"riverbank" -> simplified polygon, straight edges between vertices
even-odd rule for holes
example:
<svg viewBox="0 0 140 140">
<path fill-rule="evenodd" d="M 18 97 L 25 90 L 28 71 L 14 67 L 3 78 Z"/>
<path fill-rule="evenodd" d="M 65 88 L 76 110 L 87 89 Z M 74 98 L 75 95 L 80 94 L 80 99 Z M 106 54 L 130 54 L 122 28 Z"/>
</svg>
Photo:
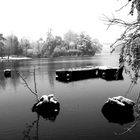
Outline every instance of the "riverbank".
<svg viewBox="0 0 140 140">
<path fill-rule="evenodd" d="M 15 60 L 24 60 L 33 59 L 29 57 L 17 56 L 9 56 L 9 59 L 8 56 L 4 56 L 6 57 L 1 58 L 3 57 L 0 57 L 0 61 Z"/>
</svg>

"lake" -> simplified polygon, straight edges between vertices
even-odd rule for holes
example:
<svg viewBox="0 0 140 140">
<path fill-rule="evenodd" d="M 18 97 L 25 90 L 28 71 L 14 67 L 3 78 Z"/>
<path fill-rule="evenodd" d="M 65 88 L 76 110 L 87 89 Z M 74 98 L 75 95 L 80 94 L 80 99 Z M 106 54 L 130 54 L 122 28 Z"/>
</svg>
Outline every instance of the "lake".
<svg viewBox="0 0 140 140">
<path fill-rule="evenodd" d="M 117 123 L 109 122 L 104 116 L 101 110 L 108 97 L 118 96 L 120 95 L 124 96 L 127 92 L 130 84 L 130 80 L 129 76 L 123 73 L 124 80 L 117 80 L 109 81 L 98 78 L 88 79 L 79 81 L 75 81 L 67 83 L 61 82 L 56 80 L 55 75 L 55 70 L 63 68 L 73 68 L 89 66 L 118 66 L 118 55 L 114 54 L 110 55 L 104 55 L 97 55 L 93 57 L 75 58 L 70 58 L 40 59 L 27 60 L 7 62 L 1 62 L 0 65 L 0 140 L 36 140 L 90 140 L 97 139 L 102 140 L 107 139 L 112 140 L 123 140 L 125 139 L 130 140 L 135 139 L 135 140 L 139 139 L 140 135 L 139 130 L 140 124 L 133 128 L 131 133 L 129 132 L 123 135 L 115 135 L 115 133 L 119 133 L 123 132 L 126 128 L 131 126 L 134 122 L 126 123 L 128 124 L 121 125 Z M 36 77 L 37 89 L 39 96 L 46 94 L 54 94 L 60 103 L 60 110 L 59 114 L 52 119 L 50 118 L 44 118 L 36 113 L 31 110 L 33 105 L 36 103 L 36 99 L 34 95 L 26 88 L 21 78 L 12 70 L 12 78 L 5 78 L 3 74 L 3 70 L 7 68 L 12 68 L 15 67 L 25 78 L 30 87 L 34 90 L 34 83 L 33 70 L 35 65 Z M 135 101 L 137 99 L 140 89 L 138 85 L 133 88 L 132 92 L 127 95 L 127 97 Z"/>
</svg>

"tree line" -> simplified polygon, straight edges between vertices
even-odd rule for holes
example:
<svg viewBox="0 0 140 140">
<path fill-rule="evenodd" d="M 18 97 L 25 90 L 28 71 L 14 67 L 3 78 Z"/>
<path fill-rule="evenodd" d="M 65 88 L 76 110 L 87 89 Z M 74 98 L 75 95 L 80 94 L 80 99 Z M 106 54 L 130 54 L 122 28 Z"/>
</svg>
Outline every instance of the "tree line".
<svg viewBox="0 0 140 140">
<path fill-rule="evenodd" d="M 73 32 L 74 31 L 69 31 L 66 33 L 64 35 L 63 40 L 61 36 L 55 36 L 53 35 L 51 30 L 50 29 L 47 33 L 46 41 L 41 38 L 39 40 L 32 42 L 25 38 L 23 38 L 19 40 L 17 36 L 13 35 L 7 36 L 8 37 L 3 37 L 3 34 L 0 34 L 0 57 L 8 56 L 8 57 L 12 55 L 20 56 L 33 57 L 45 57 L 43 58 L 66 56 L 94 56 L 96 52 L 97 53 L 100 53 L 102 49 L 102 45 L 99 41 L 98 39 L 93 39 L 88 35 L 82 32 L 83 33 L 78 34 Z"/>
</svg>

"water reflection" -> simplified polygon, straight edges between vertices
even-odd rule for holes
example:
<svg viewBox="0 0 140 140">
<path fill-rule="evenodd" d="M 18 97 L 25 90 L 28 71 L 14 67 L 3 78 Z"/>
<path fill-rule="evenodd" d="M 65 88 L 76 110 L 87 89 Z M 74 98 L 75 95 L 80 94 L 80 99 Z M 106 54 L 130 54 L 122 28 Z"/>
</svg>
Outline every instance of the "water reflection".
<svg viewBox="0 0 140 140">
<path fill-rule="evenodd" d="M 49 63 L 48 65 L 48 69 L 47 70 L 48 74 L 49 82 L 53 89 L 54 86 L 55 81 L 54 83 L 55 80 L 55 72 L 53 71 L 55 68 L 55 63 Z"/>
<path fill-rule="evenodd" d="M 16 68 L 16 70 L 20 71 L 25 78 L 25 79 L 29 78 L 27 79 L 31 78 L 32 74 L 31 70 L 30 72 L 30 68 L 29 66 L 27 70 L 21 69 L 20 61 L 7 61 L 5 62 L 1 62 L 0 65 L 0 85 L 4 90 L 6 87 L 7 81 L 11 83 L 11 84 L 14 88 L 15 90 L 16 88 L 20 82 L 20 78 L 18 74 L 16 73 L 14 69 Z M 8 76 L 9 77 L 5 76 L 4 70 L 6 69 L 11 69 L 10 77 Z"/>
<path fill-rule="evenodd" d="M 40 117 L 37 113 L 36 121 L 35 119 L 32 123 L 28 124 L 27 122 L 25 130 L 23 132 L 23 136 L 24 134 L 23 140 L 28 140 L 32 139 L 39 140 L 39 133 L 38 135 L 39 131 L 39 121 Z M 35 126 L 36 131 L 35 129 L 35 134 L 33 137 L 31 131 L 32 131 Z"/>
<path fill-rule="evenodd" d="M 50 110 L 44 110 L 37 112 L 37 114 L 46 120 L 48 120 L 52 122 L 55 122 L 56 119 L 59 114 L 60 110 L 60 107 L 58 111 Z"/>
<path fill-rule="evenodd" d="M 31 60 L 17 61 L 13 61 L 10 66 L 3 63 L 1 68 L 0 79 L 0 87 L 5 89 L 0 89 L 1 93 L 0 102 L 1 115 L 0 116 L 1 129 L 0 132 L 0 138 L 8 140 L 7 135 L 12 139 L 22 139 L 24 135 L 24 139 L 44 139 L 48 137 L 50 139 L 62 139 L 60 140 L 69 139 L 73 140 L 76 139 L 84 139 L 88 140 L 95 139 L 99 139 L 103 140 L 105 138 L 117 140 L 112 133 L 113 130 L 116 129 L 116 125 L 112 125 L 108 124 L 101 114 L 100 110 L 106 97 L 117 96 L 115 95 L 122 94 L 126 91 L 126 87 L 129 81 L 126 80 L 122 81 L 115 81 L 107 82 L 101 78 L 92 80 L 92 79 L 83 81 L 64 84 L 55 80 L 55 70 L 63 68 L 72 68 L 90 66 L 100 66 L 105 64 L 102 59 L 98 59 L 98 57 L 93 57 L 95 58 L 71 59 L 63 60 L 62 58 L 57 60 L 53 59 L 41 59 Z M 34 65 L 36 68 L 36 74 L 37 88 L 39 92 L 39 96 L 50 93 L 53 87 L 56 94 L 61 101 L 61 110 L 56 114 L 42 114 L 33 113 L 28 109 L 35 103 L 32 99 L 32 95 L 28 94 L 28 90 L 21 84 L 21 80 L 19 76 L 14 72 L 13 68 L 14 62 L 17 70 L 24 76 L 31 87 L 33 87 L 33 71 Z M 11 78 L 6 79 L 3 75 L 3 70 L 7 68 L 12 68 L 12 73 Z M 5 133 L 9 128 L 14 131 L 10 133 Z M 112 58 L 113 64 L 111 65 L 119 66 L 116 64 L 114 64 L 114 58 Z M 29 122 L 25 127 L 25 122 Z M 12 90 L 16 87 L 16 91 Z M 118 127 L 116 131 L 120 131 Z M 25 129 L 24 133 L 20 133 Z"/>
<path fill-rule="evenodd" d="M 36 113 L 36 118 L 33 122 L 29 124 L 28 122 L 26 125 L 26 127 L 24 131 L 23 132 L 23 136 L 24 134 L 23 140 L 29 139 L 28 140 L 32 139 L 39 140 L 39 125 L 40 127 L 39 122 L 41 116 L 43 118 L 47 121 L 55 122 L 56 119 L 58 115 L 60 110 L 59 108 L 59 111 L 55 112 L 56 111 L 48 110 L 46 112 L 46 110 Z"/>
<path fill-rule="evenodd" d="M 116 123 L 122 125 L 136 121 L 135 120 L 134 113 L 133 109 L 126 109 L 123 107 L 119 107 L 118 105 L 108 104 L 110 103 L 105 103 L 103 106 L 101 112 L 102 110 L 102 113 L 107 120 L 111 123 Z"/>
<path fill-rule="evenodd" d="M 5 77 L 4 76 L 3 71 L 0 71 L 0 87 L 4 89 L 5 89 L 6 85 Z"/>
<path fill-rule="evenodd" d="M 50 86 L 53 88 L 55 83 L 55 70 L 62 68 L 71 68 L 84 67 L 88 65 L 89 66 L 95 66 L 100 65 L 100 62 L 95 59 L 97 58 L 93 58 L 96 60 L 92 61 L 94 59 L 91 57 L 88 58 L 71 58 L 63 59 L 65 58 L 53 59 L 40 59 L 30 60 L 14 61 L 10 61 L 0 62 L 0 85 L 4 90 L 6 86 L 7 81 L 6 83 L 6 79 L 7 80 L 4 76 L 4 70 L 7 69 L 11 69 L 11 75 L 10 80 L 9 80 L 16 90 L 16 86 L 18 86 L 20 77 L 15 73 L 14 69 L 16 68 L 17 71 L 21 72 L 24 77 L 29 80 L 32 76 L 32 74 L 34 66 L 36 67 L 36 74 L 38 75 L 42 75 L 43 78 L 46 74 L 48 77 Z"/>
</svg>

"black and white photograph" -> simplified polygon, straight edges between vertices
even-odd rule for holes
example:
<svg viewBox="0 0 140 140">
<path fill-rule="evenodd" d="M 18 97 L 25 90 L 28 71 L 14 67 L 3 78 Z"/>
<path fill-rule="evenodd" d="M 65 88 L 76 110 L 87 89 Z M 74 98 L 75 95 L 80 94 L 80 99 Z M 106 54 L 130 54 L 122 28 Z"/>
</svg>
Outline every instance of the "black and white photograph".
<svg viewBox="0 0 140 140">
<path fill-rule="evenodd" d="M 140 53 L 140 0 L 108 0 L 104 1 L 92 0 L 0 0 L 0 93 L 0 140 L 106 140 L 139 140 L 140 138 Z"/>
</svg>

